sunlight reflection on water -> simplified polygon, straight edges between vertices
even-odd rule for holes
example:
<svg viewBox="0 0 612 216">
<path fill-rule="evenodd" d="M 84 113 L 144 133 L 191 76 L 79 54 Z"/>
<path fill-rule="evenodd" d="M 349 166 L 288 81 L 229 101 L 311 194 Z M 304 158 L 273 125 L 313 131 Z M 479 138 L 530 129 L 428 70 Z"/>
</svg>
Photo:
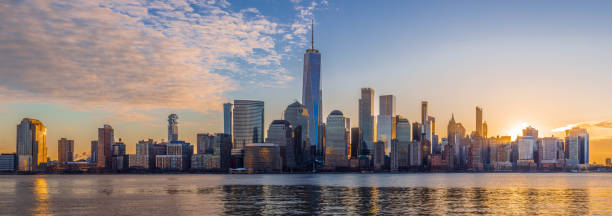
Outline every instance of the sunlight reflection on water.
<svg viewBox="0 0 612 216">
<path fill-rule="evenodd" d="M 612 174 L 508 174 L 347 174 L 285 175 L 73 175 L 0 176 L 0 214 L 26 215 L 35 214 L 84 215 L 132 215 L 150 213 L 158 215 L 193 215 L 210 214 L 217 215 L 306 214 L 395 214 L 475 214 L 510 215 L 555 214 L 559 215 L 612 214 Z"/>
</svg>

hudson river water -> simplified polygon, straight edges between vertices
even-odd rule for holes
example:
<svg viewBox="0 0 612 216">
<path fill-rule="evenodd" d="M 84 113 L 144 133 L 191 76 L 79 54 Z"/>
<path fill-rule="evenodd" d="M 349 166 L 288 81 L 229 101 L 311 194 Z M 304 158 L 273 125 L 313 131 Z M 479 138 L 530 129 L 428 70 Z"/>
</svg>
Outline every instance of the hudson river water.
<svg viewBox="0 0 612 216">
<path fill-rule="evenodd" d="M 54 214 L 59 215 L 229 215 L 348 214 L 382 214 L 389 215 L 412 214 L 480 214 L 503 215 L 580 215 L 589 214 L 612 215 L 612 173 L 595 173 L 591 174 L 563 173 L 540 174 L 496 173 L 473 174 L 453 173 L 449 174 L 340 174 L 220 175 L 179 174 L 175 175 L 42 175 L 22 176 L 0 175 L 0 215 Z"/>
</svg>

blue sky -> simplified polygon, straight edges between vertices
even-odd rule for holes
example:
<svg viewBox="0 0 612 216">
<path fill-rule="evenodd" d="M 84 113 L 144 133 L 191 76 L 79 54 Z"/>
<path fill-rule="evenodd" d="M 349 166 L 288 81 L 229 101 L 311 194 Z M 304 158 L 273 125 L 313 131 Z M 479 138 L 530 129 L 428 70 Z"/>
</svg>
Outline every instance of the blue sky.
<svg viewBox="0 0 612 216">
<path fill-rule="evenodd" d="M 611 68 L 612 3 L 608 1 L 272 1 L 199 1 L 185 0 L 132 2 L 128 1 L 42 1 L 9 1 L 0 3 L 0 65 L 0 123 L 0 152 L 14 151 L 15 125 L 24 117 L 37 118 L 47 125 L 49 153 L 55 159 L 57 139 L 64 137 L 76 139 L 76 152 L 88 151 L 89 141 L 96 138 L 97 128 L 108 121 L 115 129 L 117 138 L 122 137 L 128 145 L 128 152 L 133 152 L 136 140 L 150 138 L 158 140 L 166 137 L 166 118 L 169 113 L 178 113 L 181 138 L 194 142 L 196 132 L 221 132 L 221 103 L 235 99 L 265 100 L 266 124 L 281 117 L 282 110 L 295 99 L 301 100 L 302 57 L 310 38 L 310 20 L 315 18 L 315 47 L 322 52 L 323 115 L 339 108 L 356 123 L 359 87 L 373 87 L 377 95 L 392 94 L 397 95 L 397 112 L 412 121 L 418 119 L 420 100 L 429 100 L 431 114 L 438 120 L 438 133 L 443 134 L 451 113 L 471 131 L 474 126 L 474 106 L 482 106 L 492 135 L 515 133 L 517 127 L 526 123 L 535 126 L 545 135 L 551 135 L 553 129 L 573 124 L 589 127 L 593 137 L 608 138 L 612 133 L 606 124 L 597 124 L 612 119 L 609 82 L 612 78 Z"/>
</svg>

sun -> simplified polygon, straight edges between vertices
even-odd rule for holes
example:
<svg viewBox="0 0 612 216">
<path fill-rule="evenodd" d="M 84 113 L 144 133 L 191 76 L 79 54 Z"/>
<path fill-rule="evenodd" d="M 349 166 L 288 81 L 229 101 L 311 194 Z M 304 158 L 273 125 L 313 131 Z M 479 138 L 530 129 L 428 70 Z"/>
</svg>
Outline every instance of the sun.
<svg viewBox="0 0 612 216">
<path fill-rule="evenodd" d="M 522 134 L 522 130 L 527 127 L 531 125 L 525 122 L 521 122 L 516 124 L 515 124 L 511 127 L 505 131 L 506 135 L 511 136 L 512 138 L 512 140 L 516 140 L 517 136 L 521 136 Z"/>
</svg>

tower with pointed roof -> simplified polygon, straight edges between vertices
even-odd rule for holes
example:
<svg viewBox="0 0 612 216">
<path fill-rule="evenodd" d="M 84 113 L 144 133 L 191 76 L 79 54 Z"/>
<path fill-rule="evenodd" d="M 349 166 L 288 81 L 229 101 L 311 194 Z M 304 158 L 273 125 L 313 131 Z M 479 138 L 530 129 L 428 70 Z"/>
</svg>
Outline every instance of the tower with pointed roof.
<svg viewBox="0 0 612 216">
<path fill-rule="evenodd" d="M 314 29 L 312 29 L 311 48 L 307 50 L 304 56 L 303 81 L 302 96 L 302 102 L 308 111 L 309 120 L 308 121 L 308 129 L 311 145 L 315 147 L 316 155 L 321 156 L 322 154 L 321 149 L 321 145 L 319 142 L 319 136 L 320 126 L 322 123 L 322 101 L 321 78 L 321 55 L 318 50 L 314 49 Z M 314 20 L 311 26 L 314 27 Z"/>
</svg>

